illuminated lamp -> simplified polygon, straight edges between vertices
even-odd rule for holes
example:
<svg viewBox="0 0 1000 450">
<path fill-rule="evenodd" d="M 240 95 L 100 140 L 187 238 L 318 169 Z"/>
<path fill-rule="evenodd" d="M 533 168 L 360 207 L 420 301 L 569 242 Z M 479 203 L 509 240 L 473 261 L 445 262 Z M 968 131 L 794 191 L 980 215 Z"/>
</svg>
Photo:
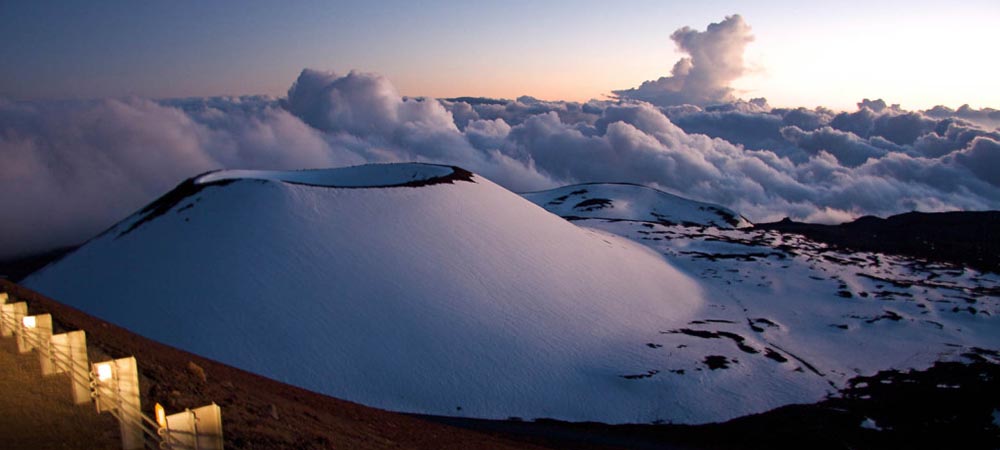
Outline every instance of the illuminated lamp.
<svg viewBox="0 0 1000 450">
<path fill-rule="evenodd" d="M 165 411 L 162 405 L 158 403 L 156 403 L 154 408 L 155 412 L 156 421 L 160 428 L 166 428 L 167 424 Z"/>
<path fill-rule="evenodd" d="M 113 376 L 113 371 L 110 363 L 101 363 L 96 365 L 96 369 L 99 381 L 104 382 L 110 380 Z"/>
</svg>

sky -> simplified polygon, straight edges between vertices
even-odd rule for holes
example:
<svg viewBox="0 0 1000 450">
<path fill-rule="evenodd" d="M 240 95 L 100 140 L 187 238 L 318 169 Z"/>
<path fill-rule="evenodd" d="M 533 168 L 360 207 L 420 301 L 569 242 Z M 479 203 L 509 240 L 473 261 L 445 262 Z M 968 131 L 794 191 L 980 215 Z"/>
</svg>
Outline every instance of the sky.
<svg viewBox="0 0 1000 450">
<path fill-rule="evenodd" d="M 437 97 L 478 96 L 514 99 L 522 94 L 548 100 L 586 101 L 663 76 L 682 55 L 670 39 L 671 32 L 684 26 L 699 27 L 732 14 L 741 14 L 752 27 L 753 39 L 746 49 L 747 72 L 732 84 L 741 98 L 766 97 L 772 106 L 822 106 L 848 111 L 862 98 L 880 97 L 904 107 L 925 109 L 936 105 L 985 107 L 1000 105 L 1000 89 L 994 89 L 994 75 L 1000 72 L 1000 58 L 995 58 L 995 24 L 1000 22 L 1000 3 L 993 1 L 930 2 L 926 1 L 764 2 L 589 1 L 563 2 L 544 1 L 464 2 L 435 0 L 419 2 L 389 0 L 377 2 L 224 0 L 216 1 L 16 1 L 0 0 L 0 96 L 17 100 L 97 98 L 135 96 L 157 98 L 260 94 L 282 96 L 303 67 L 345 72 L 355 68 L 388 76 L 403 95 Z"/>
<path fill-rule="evenodd" d="M 631 182 L 650 186 L 687 198 L 728 207 L 755 223 L 789 219 L 839 224 L 866 215 L 886 216 L 913 211 L 1000 210 L 1000 92 L 991 78 L 999 72 L 992 33 L 1000 3 L 847 2 L 834 7 L 793 3 L 659 2 L 512 2 L 482 6 L 479 2 L 279 3 L 248 1 L 0 2 L 0 210 L 18 219 L 0 221 L 0 260 L 83 242 L 194 176 L 215 169 L 290 170 L 415 161 L 462 166 L 517 193 L 589 182 Z"/>
</svg>

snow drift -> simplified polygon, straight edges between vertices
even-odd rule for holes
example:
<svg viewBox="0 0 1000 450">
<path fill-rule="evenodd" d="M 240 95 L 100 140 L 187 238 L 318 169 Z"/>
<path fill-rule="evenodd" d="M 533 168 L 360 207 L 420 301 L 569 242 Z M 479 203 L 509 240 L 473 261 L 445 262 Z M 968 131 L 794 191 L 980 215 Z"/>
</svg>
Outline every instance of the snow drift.
<svg viewBox="0 0 1000 450">
<path fill-rule="evenodd" d="M 679 409 L 663 381 L 640 379 L 664 356 L 645 347 L 650 337 L 689 321 L 703 306 L 700 286 L 646 247 L 605 232 L 577 227 L 483 178 L 454 167 L 419 164 L 394 164 L 296 172 L 220 171 L 193 178 L 62 259 L 25 280 L 27 286 L 148 337 L 244 369 L 325 394 L 396 411 L 485 418 L 538 417 L 611 422 L 650 422 L 667 418 L 711 416 L 718 407 L 690 402 Z"/>
</svg>

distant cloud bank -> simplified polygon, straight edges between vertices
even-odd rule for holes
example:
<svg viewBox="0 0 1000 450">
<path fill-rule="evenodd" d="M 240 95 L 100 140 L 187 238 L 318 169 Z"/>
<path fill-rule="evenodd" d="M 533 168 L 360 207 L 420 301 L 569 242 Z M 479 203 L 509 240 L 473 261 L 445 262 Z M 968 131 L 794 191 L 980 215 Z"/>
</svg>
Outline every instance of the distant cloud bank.
<svg viewBox="0 0 1000 450">
<path fill-rule="evenodd" d="M 588 181 L 627 181 L 648 184 L 692 198 L 726 205 L 758 222 L 786 217 L 835 223 L 868 214 L 887 215 L 913 210 L 930 211 L 1000 209 L 1000 110 L 936 107 L 926 111 L 906 111 L 882 101 L 862 100 L 857 111 L 840 113 L 825 109 L 771 108 L 764 99 L 736 100 L 728 83 L 743 74 L 742 51 L 752 35 L 741 17 L 733 15 L 701 32 L 683 28 L 671 37 L 690 56 L 678 62 L 670 76 L 619 92 L 616 101 L 548 102 L 526 97 L 510 100 L 467 98 L 445 100 L 404 98 L 384 76 L 359 72 L 340 74 L 304 69 L 284 98 L 257 97 L 184 99 L 157 101 L 136 98 L 78 102 L 0 102 L 0 211 L 0 259 L 83 241 L 195 174 L 217 168 L 296 169 L 398 161 L 439 162 L 464 166 L 518 192 Z"/>
</svg>

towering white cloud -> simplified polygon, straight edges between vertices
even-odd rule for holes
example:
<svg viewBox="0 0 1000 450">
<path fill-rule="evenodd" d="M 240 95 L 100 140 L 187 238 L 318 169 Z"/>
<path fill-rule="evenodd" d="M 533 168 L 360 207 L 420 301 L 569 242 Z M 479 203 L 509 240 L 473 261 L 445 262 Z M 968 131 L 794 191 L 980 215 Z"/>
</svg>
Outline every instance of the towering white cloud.
<svg viewBox="0 0 1000 450">
<path fill-rule="evenodd" d="M 620 98 L 646 101 L 661 106 L 684 104 L 705 105 L 735 100 L 729 83 L 745 74 L 743 55 L 746 45 L 753 40 L 750 27 L 740 15 L 731 15 L 721 22 L 710 24 L 704 32 L 685 27 L 677 30 L 670 36 L 680 50 L 688 54 L 674 65 L 670 76 L 644 82 L 637 88 L 614 91 Z"/>
</svg>

